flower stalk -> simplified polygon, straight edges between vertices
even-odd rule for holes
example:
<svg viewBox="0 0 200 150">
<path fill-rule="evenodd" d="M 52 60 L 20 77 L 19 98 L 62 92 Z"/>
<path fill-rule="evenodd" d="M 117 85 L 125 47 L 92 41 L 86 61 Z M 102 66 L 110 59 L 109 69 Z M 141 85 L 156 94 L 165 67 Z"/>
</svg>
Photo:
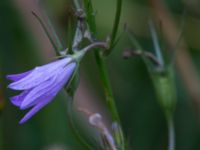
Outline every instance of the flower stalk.
<svg viewBox="0 0 200 150">
<path fill-rule="evenodd" d="M 156 33 L 156 32 L 152 27 L 152 23 L 150 27 L 155 51 L 156 49 L 156 54 L 153 58 L 151 53 L 149 56 L 149 52 L 145 52 L 142 47 L 134 36 L 132 36 L 128 31 L 128 35 L 132 44 L 138 51 L 134 52 L 130 51 L 125 53 L 126 58 L 133 56 L 137 56 L 134 54 L 137 54 L 141 56 L 148 70 L 150 76 L 153 82 L 153 84 L 155 88 L 155 92 L 157 96 L 158 101 L 165 115 L 166 121 L 167 121 L 168 131 L 168 150 L 174 150 L 175 146 L 175 132 L 173 118 L 173 114 L 175 109 L 176 103 L 176 88 L 174 78 L 174 69 L 170 61 L 169 63 L 165 62 L 162 55 L 163 55 L 161 51 Z M 159 63 L 154 63 L 157 62 Z"/>
<path fill-rule="evenodd" d="M 100 74 L 100 78 L 101 78 L 104 89 L 104 91 L 109 110 L 111 111 L 112 119 L 118 122 L 120 122 L 119 116 L 117 111 L 115 102 L 114 97 L 112 91 L 111 85 L 110 84 L 108 75 L 105 62 L 104 61 L 100 51 L 97 48 L 95 51 L 95 59 L 99 69 Z M 87 0 L 85 0 L 84 3 L 86 14 L 88 15 L 87 18 L 89 20 L 95 20 L 94 15 L 91 14 L 94 14 L 94 10 L 92 10 L 92 5 L 91 1 Z M 92 21 L 88 22 L 89 23 L 93 22 L 91 23 L 93 24 L 89 24 L 90 30 L 94 35 L 92 36 L 96 37 L 97 35 L 96 29 L 96 23 Z"/>
<path fill-rule="evenodd" d="M 96 48 L 95 54 L 96 62 L 99 69 L 100 76 L 104 89 L 105 96 L 108 108 L 110 109 L 112 119 L 120 124 L 120 120 L 116 105 L 109 79 L 106 65 L 103 56 L 102 58 L 102 53 L 97 49 Z M 89 29 L 92 34 L 93 37 L 96 37 L 97 35 L 95 18 L 94 13 L 95 12 L 93 9 L 92 2 L 89 0 L 84 0 L 84 7 L 86 12 Z M 114 42 L 116 35 L 119 23 L 121 11 L 121 0 L 118 0 L 117 3 L 117 7 L 116 16 L 114 24 L 114 26 L 112 34 L 112 41 Z M 120 134 L 121 141 L 123 141 L 121 145 L 121 149 L 124 150 L 125 148 L 124 139 L 124 135 L 122 134 Z M 109 49 L 110 47 L 110 42 L 109 44 Z"/>
</svg>

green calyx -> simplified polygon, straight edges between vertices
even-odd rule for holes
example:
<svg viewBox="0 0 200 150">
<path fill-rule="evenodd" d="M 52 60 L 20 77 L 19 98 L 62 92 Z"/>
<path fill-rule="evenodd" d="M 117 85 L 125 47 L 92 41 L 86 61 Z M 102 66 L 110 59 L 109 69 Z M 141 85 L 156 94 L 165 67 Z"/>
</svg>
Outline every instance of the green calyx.
<svg viewBox="0 0 200 150">
<path fill-rule="evenodd" d="M 176 101 L 176 89 L 174 80 L 173 69 L 172 67 L 168 67 L 165 71 L 166 72 L 152 74 L 153 81 L 156 92 L 156 94 L 158 98 L 159 103 L 163 109 L 167 117 L 172 115 L 175 109 Z"/>
</svg>

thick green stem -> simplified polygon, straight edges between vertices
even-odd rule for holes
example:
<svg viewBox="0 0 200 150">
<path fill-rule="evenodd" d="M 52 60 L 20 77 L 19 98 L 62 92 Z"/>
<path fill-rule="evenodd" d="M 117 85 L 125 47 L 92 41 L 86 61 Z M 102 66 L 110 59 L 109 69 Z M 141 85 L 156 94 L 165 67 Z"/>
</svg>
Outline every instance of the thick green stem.
<svg viewBox="0 0 200 150">
<path fill-rule="evenodd" d="M 115 121 L 120 122 L 120 121 L 116 106 L 112 91 L 111 85 L 110 84 L 108 75 L 105 63 L 103 59 L 99 50 L 97 48 L 95 51 L 95 59 L 99 69 L 100 76 L 104 89 L 104 91 L 106 99 L 107 104 L 112 116 L 112 119 Z M 97 32 L 96 31 L 96 25 L 94 15 L 93 16 L 94 11 L 92 7 L 92 5 L 90 1 L 88 0 L 84 0 L 84 4 L 86 11 L 88 21 L 90 29 L 90 30 L 94 35 L 92 36 L 96 37 Z"/>
<path fill-rule="evenodd" d="M 109 108 L 113 121 L 117 121 L 120 125 L 120 120 L 119 116 L 115 102 L 111 86 L 109 79 L 106 65 L 104 60 L 99 49 L 96 49 L 95 52 L 95 58 L 97 65 L 99 69 L 100 76 L 102 84 L 103 84 L 105 96 L 108 108 Z M 90 30 L 94 37 L 97 37 L 96 24 L 95 19 L 94 12 L 91 1 L 89 0 L 84 0 L 84 5 L 87 17 L 88 25 Z M 121 10 L 121 4 L 122 0 L 118 0 L 117 4 L 117 8 L 115 21 L 112 34 L 112 38 L 113 44 L 116 36 L 116 35 L 120 18 Z M 126 149 L 125 148 L 124 139 L 124 135 L 120 135 L 122 136 L 120 137 L 123 142 L 122 141 L 121 146 L 122 150 Z"/>
<path fill-rule="evenodd" d="M 112 90 L 108 77 L 108 75 L 105 63 L 101 57 L 99 53 L 99 51 L 95 51 L 95 56 L 96 60 L 99 70 L 100 76 L 104 89 L 104 91 L 106 99 L 107 104 L 112 116 L 112 119 L 115 121 L 120 122 L 119 116 L 117 111 L 115 101 L 113 95 Z"/>
</svg>

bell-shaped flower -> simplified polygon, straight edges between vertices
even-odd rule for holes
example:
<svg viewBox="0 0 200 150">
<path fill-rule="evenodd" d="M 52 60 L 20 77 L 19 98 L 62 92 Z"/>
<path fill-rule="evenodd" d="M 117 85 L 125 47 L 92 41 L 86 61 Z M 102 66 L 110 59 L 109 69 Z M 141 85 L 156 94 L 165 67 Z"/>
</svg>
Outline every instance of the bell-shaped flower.
<svg viewBox="0 0 200 150">
<path fill-rule="evenodd" d="M 37 67 L 32 70 L 20 74 L 8 75 L 7 78 L 13 81 L 11 84 L 9 84 L 8 88 L 15 90 L 22 91 L 19 95 L 11 97 L 11 102 L 22 110 L 31 108 L 29 112 L 21 119 L 20 124 L 24 123 L 34 115 L 46 105 L 53 100 L 53 99 L 62 88 L 67 84 L 68 84 L 72 77 L 77 65 L 77 62 L 70 56 L 68 56 L 64 58 L 50 63 L 42 66 Z"/>
</svg>

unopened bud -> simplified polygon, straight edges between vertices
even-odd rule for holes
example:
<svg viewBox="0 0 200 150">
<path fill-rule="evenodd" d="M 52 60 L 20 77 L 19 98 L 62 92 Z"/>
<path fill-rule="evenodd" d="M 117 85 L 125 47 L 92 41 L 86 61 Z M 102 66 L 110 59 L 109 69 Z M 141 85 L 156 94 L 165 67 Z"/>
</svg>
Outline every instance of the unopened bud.
<svg viewBox="0 0 200 150">
<path fill-rule="evenodd" d="M 101 124 L 102 124 L 102 118 L 100 114 L 98 113 L 96 113 L 92 115 L 89 117 L 89 123 L 94 126 L 98 126 L 97 127 Z"/>
</svg>

